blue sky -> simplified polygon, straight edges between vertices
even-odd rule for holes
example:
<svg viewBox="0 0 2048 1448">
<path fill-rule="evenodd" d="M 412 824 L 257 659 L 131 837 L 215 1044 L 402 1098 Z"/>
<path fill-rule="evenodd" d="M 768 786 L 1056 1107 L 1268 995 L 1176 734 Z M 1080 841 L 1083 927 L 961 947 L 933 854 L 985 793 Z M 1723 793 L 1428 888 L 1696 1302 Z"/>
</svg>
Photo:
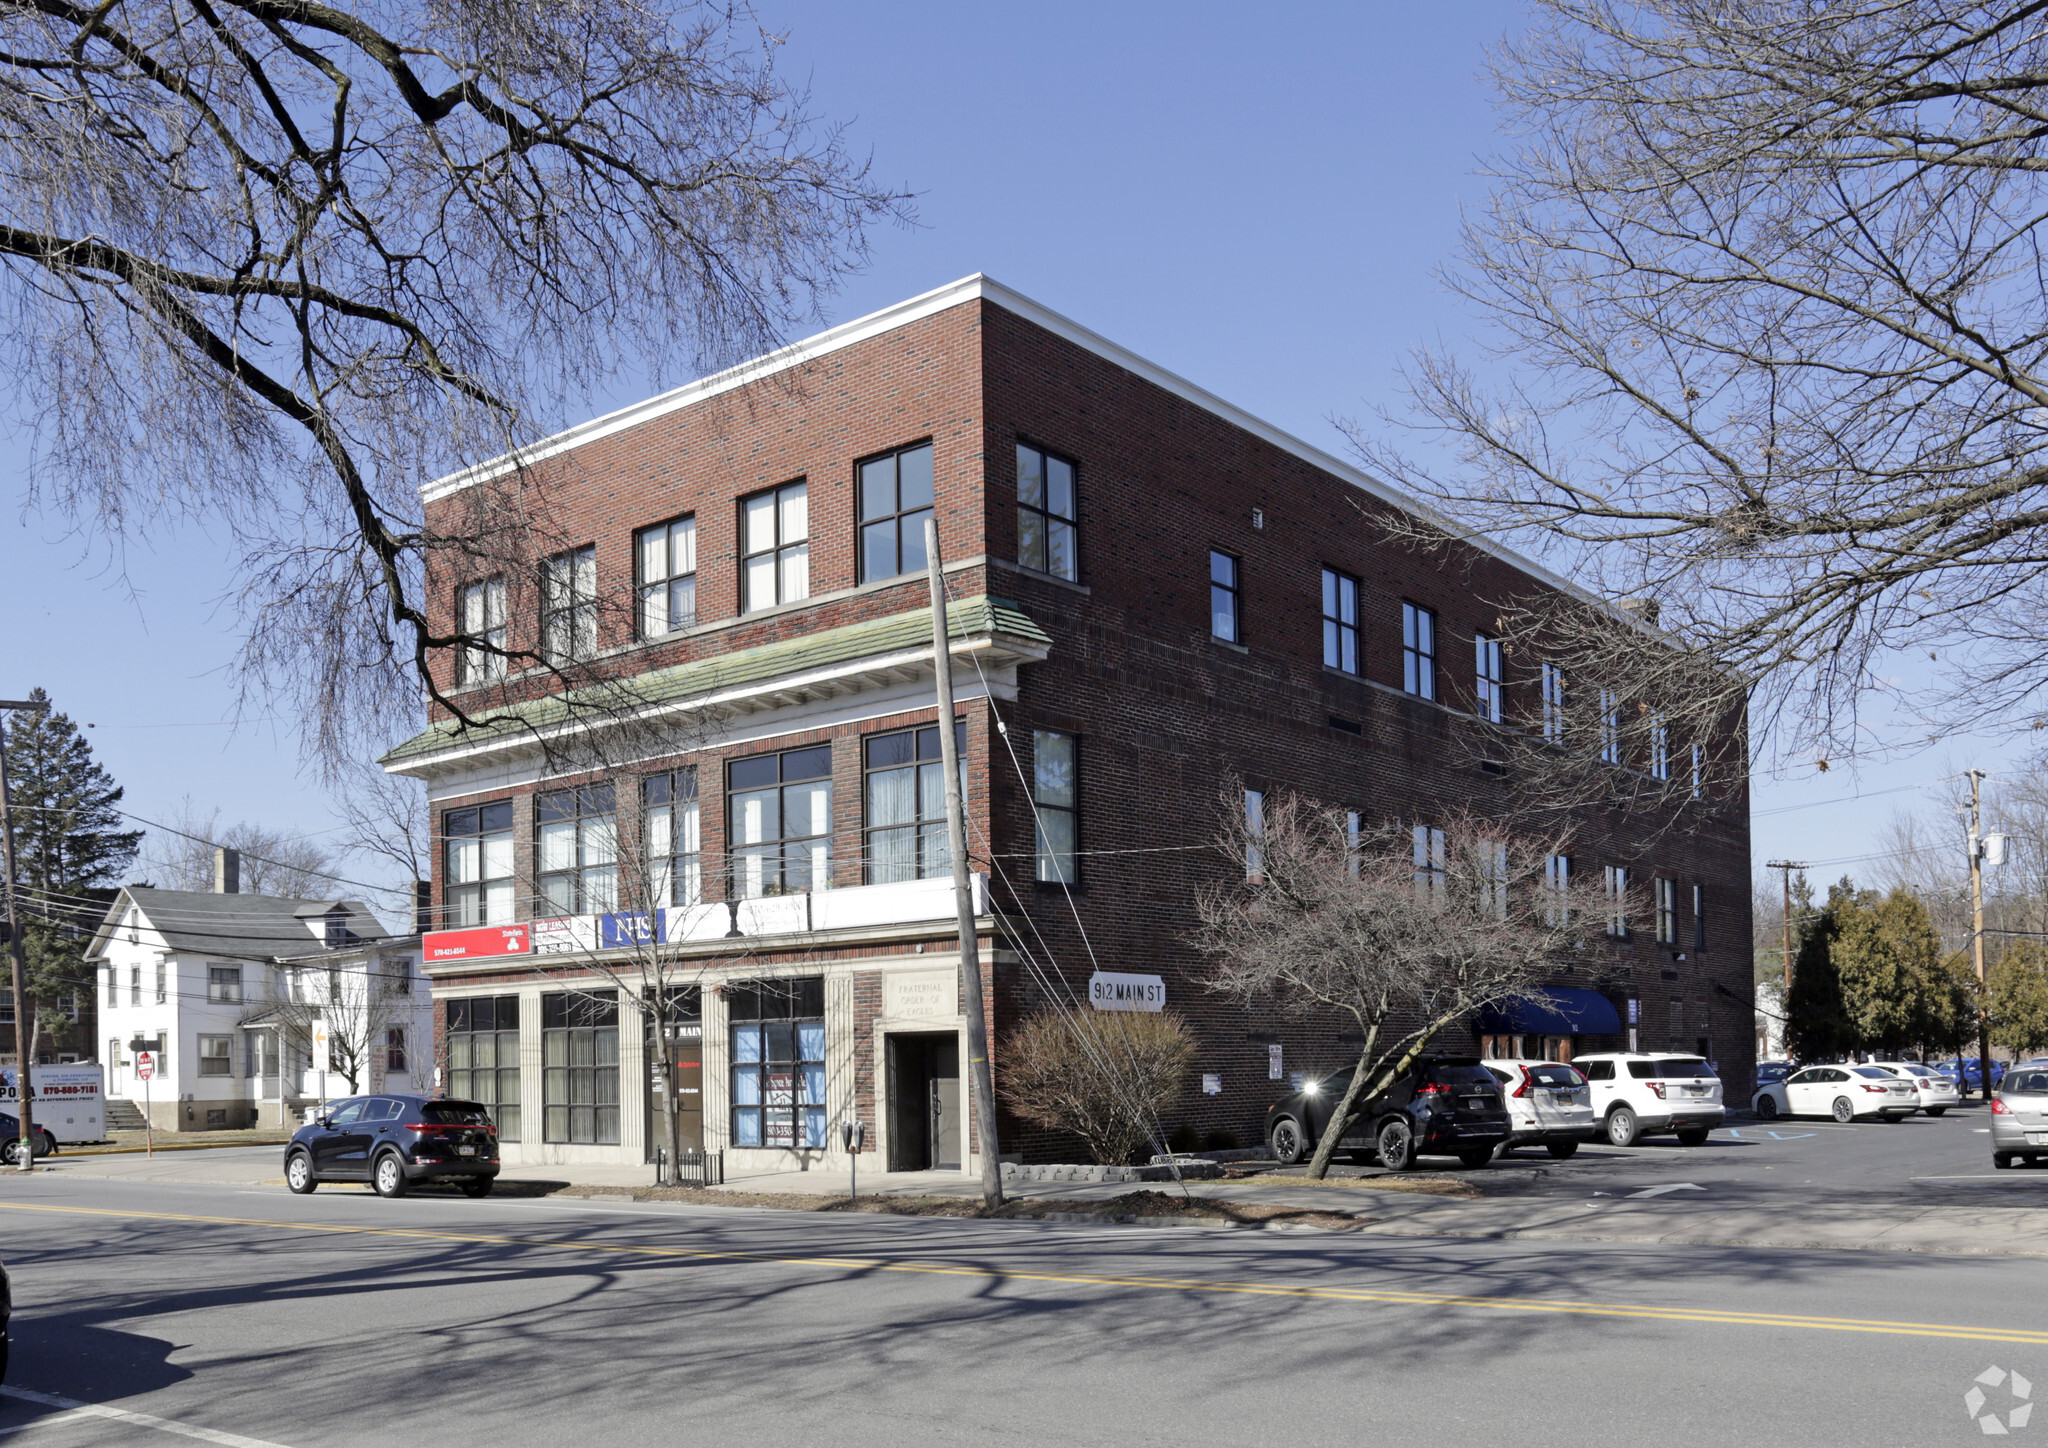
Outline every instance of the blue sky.
<svg viewBox="0 0 2048 1448">
<path fill-rule="evenodd" d="M 876 178 L 918 192 L 919 226 L 877 233 L 871 269 L 848 282 L 827 320 L 846 320 L 968 273 L 983 271 L 1313 442 L 1343 451 L 1332 421 L 1391 398 L 1400 361 L 1416 342 L 1468 337 L 1475 325 L 1431 275 L 1454 251 L 1460 210 L 1485 194 L 1474 163 L 1496 140 L 1481 73 L 1486 45 L 1518 22 L 1519 5 L 1473 0 L 1451 7 L 1350 3 L 1255 7 L 1191 3 L 1002 7 L 761 0 L 762 19 L 785 32 L 784 70 L 809 80 L 817 112 L 849 122 L 853 144 L 872 153 Z M 187 795 L 200 810 L 316 832 L 335 825 L 320 792 L 302 774 L 291 720 L 254 718 L 232 729 L 233 616 L 218 605 L 232 579 L 221 542 L 195 527 L 134 541 L 116 565 L 65 533 L 57 518 L 10 515 L 0 585 L 8 645 L 0 655 L 0 696 L 41 685 L 83 723 L 138 814 L 161 820 Z M 1999 753 L 1952 737 L 1938 750 L 1869 767 L 1757 780 L 1756 856 L 1842 860 L 1863 853 L 1892 809 L 1924 802 L 1914 786 Z M 17 450 L 0 451 L 11 492 L 25 493 Z M 639 395 L 627 378 L 593 412 Z M 1857 865 L 1821 865 L 1827 879 Z"/>
</svg>

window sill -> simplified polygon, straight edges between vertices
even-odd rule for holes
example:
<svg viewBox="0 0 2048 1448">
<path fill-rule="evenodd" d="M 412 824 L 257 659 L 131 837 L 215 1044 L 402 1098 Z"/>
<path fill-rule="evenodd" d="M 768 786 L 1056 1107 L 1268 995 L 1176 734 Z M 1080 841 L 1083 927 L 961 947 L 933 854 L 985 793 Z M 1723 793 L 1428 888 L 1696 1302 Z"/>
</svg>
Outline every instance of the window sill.
<svg viewBox="0 0 2048 1448">
<path fill-rule="evenodd" d="M 985 561 L 988 566 L 1019 574 L 1034 581 L 1047 583 L 1085 595 L 1092 595 L 1092 587 L 1009 560 L 989 557 Z M 973 560 L 978 563 L 984 560 Z"/>
<path fill-rule="evenodd" d="M 1213 633 L 1209 638 L 1210 644 L 1241 654 L 1248 655 L 1250 651 L 1247 645 L 1215 637 Z"/>
</svg>

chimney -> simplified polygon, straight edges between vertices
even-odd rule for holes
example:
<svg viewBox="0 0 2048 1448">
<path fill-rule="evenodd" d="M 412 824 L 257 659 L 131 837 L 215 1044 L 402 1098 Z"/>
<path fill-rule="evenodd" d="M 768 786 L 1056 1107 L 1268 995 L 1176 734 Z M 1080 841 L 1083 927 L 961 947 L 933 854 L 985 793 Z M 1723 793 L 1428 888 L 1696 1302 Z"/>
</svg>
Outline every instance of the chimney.
<svg viewBox="0 0 2048 1448">
<path fill-rule="evenodd" d="M 422 935 L 430 932 L 433 926 L 431 885 L 429 881 L 417 880 L 413 882 L 414 908 L 413 932 Z"/>
<path fill-rule="evenodd" d="M 1648 598 L 1633 597 L 1617 600 L 1616 607 L 1620 610 L 1633 616 L 1648 626 L 1656 627 L 1659 621 L 1660 607 L 1657 600 Z"/>
<path fill-rule="evenodd" d="M 214 893 L 227 894 L 238 894 L 240 881 L 240 856 L 237 850 L 225 847 L 216 847 L 214 854 Z"/>
</svg>

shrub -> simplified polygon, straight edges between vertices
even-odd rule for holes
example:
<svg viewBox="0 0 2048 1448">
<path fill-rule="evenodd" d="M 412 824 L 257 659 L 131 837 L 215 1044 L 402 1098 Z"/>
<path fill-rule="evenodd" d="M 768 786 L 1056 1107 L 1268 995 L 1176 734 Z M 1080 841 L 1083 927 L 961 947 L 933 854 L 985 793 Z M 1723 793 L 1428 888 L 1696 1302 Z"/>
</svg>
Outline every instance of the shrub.
<svg viewBox="0 0 2048 1448">
<path fill-rule="evenodd" d="M 1203 1139 L 1203 1149 L 1213 1151 L 1230 1151 L 1242 1149 L 1241 1137 L 1234 1131 L 1227 1129 L 1211 1130 Z"/>
<path fill-rule="evenodd" d="M 1201 1147 L 1201 1135 L 1192 1124 L 1184 1122 L 1175 1126 L 1167 1138 L 1168 1150 L 1176 1154 L 1192 1153 Z"/>
<path fill-rule="evenodd" d="M 1099 1164 L 1124 1164 L 1151 1139 L 1161 1111 L 1182 1095 L 1197 1048 L 1184 1023 L 1172 1013 L 1048 1012 L 1027 1020 L 1013 1033 L 1000 1054 L 999 1092 L 1012 1110 L 1027 1121 L 1079 1135 Z"/>
</svg>

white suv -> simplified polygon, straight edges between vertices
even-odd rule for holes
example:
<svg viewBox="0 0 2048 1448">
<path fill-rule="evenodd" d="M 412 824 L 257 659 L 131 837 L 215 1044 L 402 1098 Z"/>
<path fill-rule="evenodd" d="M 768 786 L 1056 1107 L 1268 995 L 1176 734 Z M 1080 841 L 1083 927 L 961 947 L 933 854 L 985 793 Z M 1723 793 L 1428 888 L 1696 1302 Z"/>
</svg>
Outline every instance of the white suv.
<svg viewBox="0 0 2048 1448">
<path fill-rule="evenodd" d="M 1554 1159 L 1570 1159 L 1582 1141 L 1595 1139 L 1600 1133 L 1586 1079 L 1571 1065 L 1537 1059 L 1486 1059 L 1481 1064 L 1502 1084 L 1502 1097 L 1509 1114 L 1511 1133 L 1499 1150 L 1504 1153 L 1520 1145 L 1543 1145 Z"/>
<path fill-rule="evenodd" d="M 1700 1146 L 1725 1118 L 1721 1084 L 1709 1062 L 1696 1055 L 1613 1052 L 1578 1056 L 1572 1064 L 1590 1081 L 1594 1114 L 1604 1126 L 1607 1141 L 1616 1146 L 1629 1147 L 1648 1134 L 1674 1133 L 1683 1146 Z"/>
</svg>

